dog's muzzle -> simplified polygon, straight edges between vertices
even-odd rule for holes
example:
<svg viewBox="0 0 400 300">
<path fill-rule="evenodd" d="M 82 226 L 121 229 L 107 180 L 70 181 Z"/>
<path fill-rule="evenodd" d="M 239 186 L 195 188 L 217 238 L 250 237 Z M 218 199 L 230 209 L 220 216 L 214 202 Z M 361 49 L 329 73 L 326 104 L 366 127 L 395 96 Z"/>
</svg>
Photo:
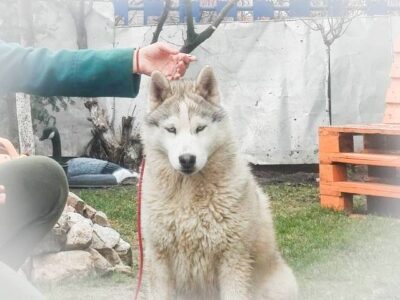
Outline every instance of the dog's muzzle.
<svg viewBox="0 0 400 300">
<path fill-rule="evenodd" d="M 192 174 L 195 169 L 196 160 L 196 156 L 189 154 L 184 154 L 179 156 L 179 160 L 181 167 L 181 171 L 186 174 Z"/>
</svg>

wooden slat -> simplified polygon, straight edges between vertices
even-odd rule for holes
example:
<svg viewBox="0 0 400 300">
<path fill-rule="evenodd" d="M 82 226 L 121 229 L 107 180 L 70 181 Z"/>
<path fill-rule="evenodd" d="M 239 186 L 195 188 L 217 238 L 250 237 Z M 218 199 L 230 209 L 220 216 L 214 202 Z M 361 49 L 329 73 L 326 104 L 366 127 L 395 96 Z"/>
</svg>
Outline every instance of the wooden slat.
<svg viewBox="0 0 400 300">
<path fill-rule="evenodd" d="M 328 182 L 340 181 L 344 181 L 347 179 L 346 170 L 346 166 L 342 165 L 326 164 L 321 163 L 319 166 L 319 171 L 320 181 L 321 183 Z"/>
<path fill-rule="evenodd" d="M 392 79 L 389 87 L 386 94 L 386 103 L 400 103 L 400 79 Z"/>
<path fill-rule="evenodd" d="M 369 125 L 348 125 L 338 126 L 326 127 L 322 127 L 319 129 L 328 132 L 338 132 L 356 134 L 377 134 L 396 135 L 400 135 L 400 124 L 371 124 Z"/>
<path fill-rule="evenodd" d="M 324 127 L 319 129 L 319 149 L 320 153 L 331 152 L 350 152 L 354 150 L 353 138 L 351 134 L 336 132 L 330 131 L 329 128 Z"/>
<path fill-rule="evenodd" d="M 375 183 L 356 182 L 346 181 L 336 182 L 335 181 L 334 186 L 338 191 L 345 193 L 372 196 L 379 196 L 393 198 L 400 198 L 400 186 L 391 185 Z"/>
<path fill-rule="evenodd" d="M 328 208 L 340 211 L 346 211 L 350 212 L 352 211 L 353 203 L 352 198 L 347 195 L 339 196 L 340 197 L 334 196 L 321 195 L 320 198 L 320 203 L 322 207 L 327 208 Z"/>
<path fill-rule="evenodd" d="M 388 102 L 386 105 L 385 111 L 384 118 L 383 122 L 386 124 L 400 124 L 400 102 L 398 105 L 396 102 L 396 104 Z"/>
<path fill-rule="evenodd" d="M 390 76 L 392 78 L 400 78 L 400 64 L 396 61 L 395 61 L 392 66 Z"/>
<path fill-rule="evenodd" d="M 321 161 L 324 163 L 336 162 L 337 163 L 344 163 L 362 165 L 380 166 L 395 167 L 400 167 L 400 155 L 371 154 L 373 153 L 328 153 L 321 157 Z"/>
<path fill-rule="evenodd" d="M 332 196 L 339 197 L 343 195 L 334 184 L 335 183 L 329 182 L 331 183 L 324 182 L 320 182 L 319 188 L 320 190 L 320 195 Z"/>
</svg>

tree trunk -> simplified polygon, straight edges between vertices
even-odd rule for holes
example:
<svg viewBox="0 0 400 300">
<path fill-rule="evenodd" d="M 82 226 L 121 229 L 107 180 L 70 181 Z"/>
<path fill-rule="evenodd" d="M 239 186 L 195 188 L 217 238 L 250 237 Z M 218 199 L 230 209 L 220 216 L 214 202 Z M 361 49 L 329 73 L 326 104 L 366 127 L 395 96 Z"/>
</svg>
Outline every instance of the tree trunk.
<svg viewBox="0 0 400 300">
<path fill-rule="evenodd" d="M 87 156 L 104 160 L 110 161 L 125 167 L 137 168 L 140 161 L 142 150 L 139 137 L 132 137 L 132 131 L 135 118 L 130 116 L 122 118 L 121 135 L 120 141 L 118 140 L 115 133 L 112 129 L 105 110 L 100 108 L 96 100 L 89 100 L 85 102 L 85 107 L 90 111 L 90 116 L 88 119 L 92 124 L 93 127 L 92 132 L 93 137 L 87 146 L 85 152 Z"/>
<path fill-rule="evenodd" d="M 18 123 L 18 128 L 20 148 L 20 152 L 24 154 L 35 155 L 35 147 L 34 143 L 32 122 L 31 115 L 30 96 L 19 92 L 16 96 L 16 108 Z"/>
<path fill-rule="evenodd" d="M 115 136 L 112 131 L 108 120 L 107 115 L 105 110 L 100 108 L 96 100 L 89 100 L 85 102 L 85 107 L 89 110 L 90 114 L 88 120 L 92 123 L 93 127 L 92 131 L 93 137 L 92 141 L 89 143 L 87 151 L 88 156 L 105 160 L 114 162 L 118 164 L 121 163 L 124 147 L 116 140 Z"/>
<path fill-rule="evenodd" d="M 325 92 L 326 96 L 326 110 L 328 114 L 329 124 L 330 125 L 332 125 L 332 112 L 331 93 L 331 55 L 330 46 L 326 46 L 327 64 L 327 68 L 325 80 L 326 88 Z"/>
<path fill-rule="evenodd" d="M 7 135 L 8 139 L 15 145 L 17 145 L 19 136 L 18 131 L 18 123 L 16 117 L 15 119 L 16 113 L 16 95 L 14 94 L 6 94 L 3 98 L 6 104 L 7 110 L 7 122 L 8 126 Z"/>
<path fill-rule="evenodd" d="M 25 154 L 34 155 L 35 153 L 33 130 L 31 115 L 30 97 L 27 95 L 18 93 L 16 97 L 16 109 L 18 125 L 19 138 L 20 148 L 20 152 Z M 31 0 L 19 0 L 19 22 L 21 30 L 20 39 L 21 45 L 25 47 L 34 45 L 33 17 L 32 12 Z"/>
<path fill-rule="evenodd" d="M 74 21 L 76 30 L 77 38 L 77 43 L 78 49 L 86 49 L 88 48 L 87 37 L 87 32 L 85 22 L 86 15 L 85 8 L 85 0 L 79 0 L 79 5 L 75 5 L 72 0 L 68 5 L 69 10 Z"/>
</svg>

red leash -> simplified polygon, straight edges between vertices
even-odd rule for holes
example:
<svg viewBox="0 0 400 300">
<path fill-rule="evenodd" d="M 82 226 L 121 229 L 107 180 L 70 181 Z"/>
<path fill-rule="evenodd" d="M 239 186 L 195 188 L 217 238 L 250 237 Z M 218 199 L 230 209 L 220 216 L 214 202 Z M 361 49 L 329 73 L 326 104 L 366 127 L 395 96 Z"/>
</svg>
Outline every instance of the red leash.
<svg viewBox="0 0 400 300">
<path fill-rule="evenodd" d="M 142 191 L 142 186 L 143 178 L 145 163 L 145 159 L 143 158 L 141 162 L 139 179 L 137 187 L 137 235 L 139 246 L 139 265 L 137 281 L 137 285 L 135 295 L 133 299 L 138 300 L 139 293 L 142 285 L 143 269 L 144 260 L 143 249 L 142 239 L 141 218 L 141 213 Z"/>
</svg>

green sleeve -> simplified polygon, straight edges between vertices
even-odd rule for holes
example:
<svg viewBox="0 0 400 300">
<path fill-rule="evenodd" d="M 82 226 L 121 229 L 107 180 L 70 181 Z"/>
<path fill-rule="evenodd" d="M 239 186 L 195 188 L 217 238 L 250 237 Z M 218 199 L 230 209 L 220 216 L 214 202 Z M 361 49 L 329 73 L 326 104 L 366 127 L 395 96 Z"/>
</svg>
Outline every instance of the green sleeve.
<svg viewBox="0 0 400 300">
<path fill-rule="evenodd" d="M 54 51 L 44 49 L 24 48 L 16 44 L 7 44 L 0 41 L 0 92 L 20 92 L 44 96 L 66 96 L 89 97 L 134 97 L 138 94 L 140 82 L 140 75 L 132 73 L 133 49 L 89 50 L 80 50 L 72 51 L 68 50 Z"/>
</svg>

